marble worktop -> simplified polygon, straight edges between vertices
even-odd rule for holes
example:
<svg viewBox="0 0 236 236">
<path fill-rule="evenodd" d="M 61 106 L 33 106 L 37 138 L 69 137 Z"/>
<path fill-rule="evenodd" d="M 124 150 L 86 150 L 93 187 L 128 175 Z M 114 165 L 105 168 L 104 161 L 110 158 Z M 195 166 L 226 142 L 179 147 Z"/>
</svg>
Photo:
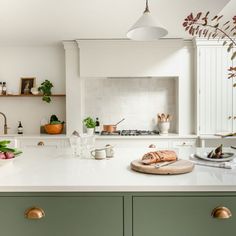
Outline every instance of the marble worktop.
<svg viewBox="0 0 236 236">
<path fill-rule="evenodd" d="M 143 174 L 130 170 L 130 161 L 141 158 L 141 156 L 152 149 L 145 148 L 115 148 L 115 157 L 103 160 L 97 160 L 90 158 L 85 158 L 73 157 L 71 148 L 36 147 L 34 148 L 27 148 L 23 149 L 23 154 L 15 159 L 12 163 L 0 166 L 0 192 L 95 192 L 127 192 L 142 191 L 146 192 L 177 191 L 236 191 L 236 169 L 228 169 L 200 166 L 196 165 L 193 171 L 190 173 L 179 175 L 165 175 L 167 176 Z M 176 150 L 180 159 L 189 159 L 190 154 L 196 152 L 200 153 L 208 150 L 201 148 L 181 148 Z"/>
</svg>

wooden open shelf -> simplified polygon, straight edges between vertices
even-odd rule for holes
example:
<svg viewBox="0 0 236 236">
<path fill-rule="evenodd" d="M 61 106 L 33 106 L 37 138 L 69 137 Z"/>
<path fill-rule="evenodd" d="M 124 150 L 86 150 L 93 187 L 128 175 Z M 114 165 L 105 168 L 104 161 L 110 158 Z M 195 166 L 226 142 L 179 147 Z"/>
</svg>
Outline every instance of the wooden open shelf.
<svg viewBox="0 0 236 236">
<path fill-rule="evenodd" d="M 27 95 L 21 94 L 17 94 L 19 95 L 0 95 L 0 99 L 2 97 L 41 97 L 44 95 L 39 94 L 41 95 L 33 95 L 31 94 Z M 63 94 L 52 94 L 51 97 L 64 97 L 67 95 Z"/>
</svg>

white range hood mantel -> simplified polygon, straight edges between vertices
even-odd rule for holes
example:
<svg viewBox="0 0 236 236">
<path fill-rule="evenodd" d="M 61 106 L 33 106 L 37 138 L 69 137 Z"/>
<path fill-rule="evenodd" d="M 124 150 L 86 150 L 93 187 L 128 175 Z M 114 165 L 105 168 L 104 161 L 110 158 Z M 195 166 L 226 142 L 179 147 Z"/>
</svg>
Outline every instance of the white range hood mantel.
<svg viewBox="0 0 236 236">
<path fill-rule="evenodd" d="M 165 40 L 161 40 L 154 42 L 138 42 L 127 40 L 77 40 L 80 57 L 80 63 L 79 65 L 81 77 L 146 77 L 150 76 L 155 77 L 166 77 L 164 76 L 173 77 L 181 77 L 180 64 L 183 60 L 181 55 L 183 50 L 188 50 L 192 48 L 192 42 L 181 39 L 167 39 Z"/>
</svg>

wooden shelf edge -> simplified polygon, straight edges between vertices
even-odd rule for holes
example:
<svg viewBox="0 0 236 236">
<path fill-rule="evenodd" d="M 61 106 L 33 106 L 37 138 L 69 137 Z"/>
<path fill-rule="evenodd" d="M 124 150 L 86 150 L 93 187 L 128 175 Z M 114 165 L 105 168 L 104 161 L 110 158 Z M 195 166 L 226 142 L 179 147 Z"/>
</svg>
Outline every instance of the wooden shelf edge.
<svg viewBox="0 0 236 236">
<path fill-rule="evenodd" d="M 20 95 L 0 95 L 0 99 L 2 97 L 43 97 L 43 95 L 35 95 L 29 94 L 31 95 L 18 94 Z M 64 97 L 67 95 L 63 94 L 55 94 L 51 95 L 51 97 Z"/>
</svg>

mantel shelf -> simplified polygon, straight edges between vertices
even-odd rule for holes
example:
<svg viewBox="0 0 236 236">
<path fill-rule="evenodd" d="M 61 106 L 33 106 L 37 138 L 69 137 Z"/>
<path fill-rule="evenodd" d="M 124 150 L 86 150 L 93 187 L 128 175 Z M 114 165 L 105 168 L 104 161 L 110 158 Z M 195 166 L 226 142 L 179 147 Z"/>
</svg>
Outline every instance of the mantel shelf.
<svg viewBox="0 0 236 236">
<path fill-rule="evenodd" d="M 7 97 L 41 97 L 44 96 L 40 94 L 38 95 L 33 95 L 31 94 L 27 95 L 21 94 L 17 94 L 19 95 L 0 95 L 0 98 Z M 64 97 L 67 95 L 63 94 L 52 94 L 51 97 Z"/>
</svg>

